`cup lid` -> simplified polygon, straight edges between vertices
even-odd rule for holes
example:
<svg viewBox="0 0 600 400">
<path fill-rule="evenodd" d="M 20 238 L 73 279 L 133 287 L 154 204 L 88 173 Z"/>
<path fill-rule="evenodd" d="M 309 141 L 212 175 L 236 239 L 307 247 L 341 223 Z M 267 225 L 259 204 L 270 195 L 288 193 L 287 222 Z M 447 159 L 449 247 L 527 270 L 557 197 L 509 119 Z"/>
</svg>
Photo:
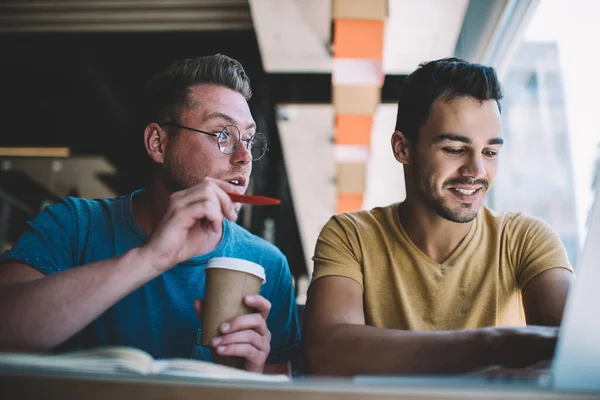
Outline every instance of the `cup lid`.
<svg viewBox="0 0 600 400">
<path fill-rule="evenodd" d="M 257 276 L 263 281 L 263 285 L 266 281 L 266 277 L 264 267 L 254 262 L 243 259 L 228 257 L 216 257 L 208 260 L 205 270 L 218 268 L 239 271 L 248 273 Z"/>
</svg>

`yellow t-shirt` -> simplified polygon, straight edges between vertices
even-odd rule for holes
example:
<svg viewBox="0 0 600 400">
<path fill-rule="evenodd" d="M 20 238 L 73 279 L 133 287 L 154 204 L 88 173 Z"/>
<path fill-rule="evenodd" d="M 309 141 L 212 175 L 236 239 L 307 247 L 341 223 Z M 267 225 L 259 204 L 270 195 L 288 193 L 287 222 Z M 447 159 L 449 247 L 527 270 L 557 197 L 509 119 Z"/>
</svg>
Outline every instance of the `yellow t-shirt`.
<svg viewBox="0 0 600 400">
<path fill-rule="evenodd" d="M 550 268 L 564 268 L 572 271 L 565 248 L 559 238 L 547 224 L 540 220 L 517 213 L 497 214 L 482 206 L 468 234 L 446 261 L 440 264 L 429 258 L 413 243 L 404 230 L 399 220 L 398 203 L 390 206 L 371 210 L 340 214 L 331 218 L 321 232 L 315 249 L 313 281 L 328 275 L 344 276 L 355 280 L 362 286 L 366 325 L 384 328 L 414 330 L 446 330 L 465 329 L 489 326 L 513 326 L 526 324 L 520 291 L 533 277 Z"/>
</svg>

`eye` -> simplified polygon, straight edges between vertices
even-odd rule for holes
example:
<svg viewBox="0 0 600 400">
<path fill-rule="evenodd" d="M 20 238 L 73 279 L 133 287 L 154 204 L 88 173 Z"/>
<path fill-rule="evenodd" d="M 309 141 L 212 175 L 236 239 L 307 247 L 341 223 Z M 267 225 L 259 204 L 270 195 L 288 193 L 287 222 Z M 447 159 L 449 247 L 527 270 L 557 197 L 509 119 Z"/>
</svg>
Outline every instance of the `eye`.
<svg viewBox="0 0 600 400">
<path fill-rule="evenodd" d="M 229 135 L 226 131 L 222 130 L 224 131 L 219 132 L 218 136 L 218 140 L 221 141 L 227 141 L 229 139 Z"/>
<path fill-rule="evenodd" d="M 489 158 L 493 158 L 497 157 L 498 153 L 498 151 L 497 151 L 488 150 L 483 152 L 484 155 Z"/>
<path fill-rule="evenodd" d="M 250 140 L 254 140 L 253 139 L 255 135 L 255 134 L 251 132 L 246 132 L 242 134 L 241 139 L 242 140 L 246 140 L 246 141 Z"/>
<path fill-rule="evenodd" d="M 464 151 L 464 149 L 460 148 L 454 148 L 446 147 L 441 149 L 447 154 L 454 155 L 459 155 L 463 153 Z"/>
</svg>

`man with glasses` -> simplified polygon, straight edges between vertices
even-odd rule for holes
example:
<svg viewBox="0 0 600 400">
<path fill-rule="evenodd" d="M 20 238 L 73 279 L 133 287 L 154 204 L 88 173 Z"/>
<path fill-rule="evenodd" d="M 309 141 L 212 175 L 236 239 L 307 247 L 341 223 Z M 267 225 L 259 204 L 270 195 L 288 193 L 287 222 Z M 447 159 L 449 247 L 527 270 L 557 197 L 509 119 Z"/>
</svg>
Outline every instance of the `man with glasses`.
<svg viewBox="0 0 600 400">
<path fill-rule="evenodd" d="M 37 351 L 78 349 L 106 345 L 136 346 L 159 358 L 190 357 L 211 360 L 211 349 L 197 345 L 201 330 L 200 319 L 205 280 L 204 268 L 208 259 L 215 257 L 241 258 L 258 263 L 265 268 L 266 280 L 260 295 L 246 297 L 245 302 L 255 313 L 229 320 L 221 326 L 221 336 L 213 339 L 212 347 L 219 355 L 244 357 L 246 370 L 270 373 L 288 373 L 292 351 L 299 343 L 299 331 L 292 280 L 286 258 L 278 249 L 234 223 L 241 205 L 230 200 L 229 193 L 244 193 L 248 186 L 253 161 L 258 161 L 267 151 L 266 137 L 258 132 L 247 102 L 251 95 L 249 79 L 238 62 L 222 54 L 177 61 L 149 82 L 146 101 L 147 123 L 144 132 L 145 149 L 153 163 L 152 178 L 147 188 L 115 199 L 93 200 L 66 198 L 42 211 L 30 224 L 15 246 L 0 258 L 0 349 Z"/>
</svg>

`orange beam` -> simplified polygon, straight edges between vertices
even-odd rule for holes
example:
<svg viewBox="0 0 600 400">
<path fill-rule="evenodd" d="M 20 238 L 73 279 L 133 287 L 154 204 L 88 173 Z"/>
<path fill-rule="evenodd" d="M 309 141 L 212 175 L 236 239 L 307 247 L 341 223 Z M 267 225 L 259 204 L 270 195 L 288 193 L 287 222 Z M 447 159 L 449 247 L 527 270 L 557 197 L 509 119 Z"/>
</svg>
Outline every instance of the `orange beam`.
<svg viewBox="0 0 600 400">
<path fill-rule="evenodd" d="M 359 210 L 362 208 L 363 200 L 363 194 L 357 194 L 345 193 L 343 194 L 338 194 L 337 213 L 350 212 Z"/>
<path fill-rule="evenodd" d="M 381 60 L 383 56 L 384 24 L 384 20 L 335 19 L 334 22 L 334 57 L 339 58 L 347 58 L 374 59 Z"/>
<path fill-rule="evenodd" d="M 371 138 L 371 131 L 373 119 L 372 115 L 357 115 L 341 114 L 336 116 L 335 144 L 352 145 L 359 145 L 370 146 Z"/>
</svg>

